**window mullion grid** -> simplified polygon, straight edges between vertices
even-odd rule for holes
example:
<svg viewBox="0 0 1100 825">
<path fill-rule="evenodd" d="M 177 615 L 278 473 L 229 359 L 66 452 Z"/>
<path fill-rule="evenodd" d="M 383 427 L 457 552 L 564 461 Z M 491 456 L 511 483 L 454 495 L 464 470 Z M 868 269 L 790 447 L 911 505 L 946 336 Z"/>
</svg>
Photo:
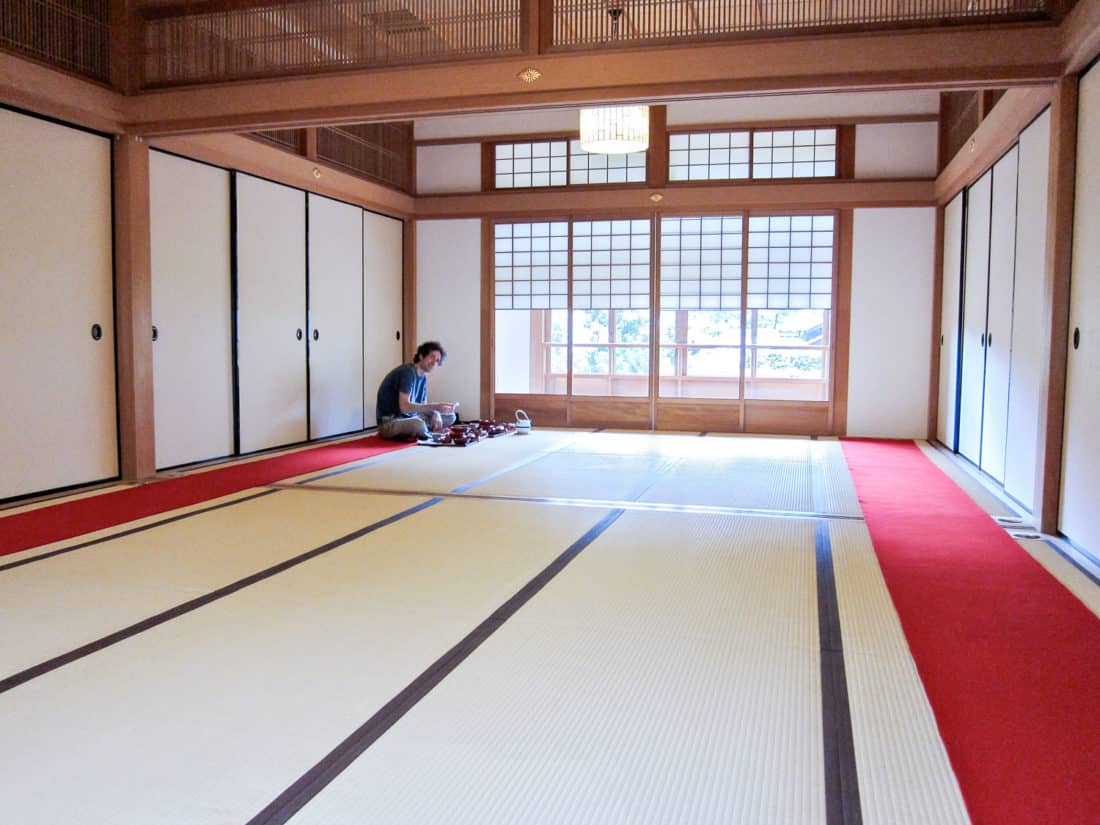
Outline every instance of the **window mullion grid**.
<svg viewBox="0 0 1100 825">
<path fill-rule="evenodd" d="M 741 283 L 740 322 L 740 345 L 738 371 L 739 379 L 739 388 L 738 395 L 740 415 L 740 425 L 743 430 L 745 418 L 745 365 L 748 354 L 747 340 L 748 284 L 750 261 L 749 229 L 750 225 L 750 214 L 745 210 L 742 214 L 742 260 Z M 755 129 L 750 136 L 750 150 L 752 146 Z M 750 151 L 750 170 L 752 156 Z"/>
</svg>

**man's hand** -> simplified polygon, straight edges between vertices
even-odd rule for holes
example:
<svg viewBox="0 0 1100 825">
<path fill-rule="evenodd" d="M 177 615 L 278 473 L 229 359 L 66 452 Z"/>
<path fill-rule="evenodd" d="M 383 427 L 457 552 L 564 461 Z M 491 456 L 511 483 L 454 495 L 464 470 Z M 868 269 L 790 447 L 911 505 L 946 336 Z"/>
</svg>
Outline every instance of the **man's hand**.
<svg viewBox="0 0 1100 825">
<path fill-rule="evenodd" d="M 438 402 L 433 405 L 436 412 L 446 414 L 452 414 L 458 405 L 458 402 Z"/>
</svg>

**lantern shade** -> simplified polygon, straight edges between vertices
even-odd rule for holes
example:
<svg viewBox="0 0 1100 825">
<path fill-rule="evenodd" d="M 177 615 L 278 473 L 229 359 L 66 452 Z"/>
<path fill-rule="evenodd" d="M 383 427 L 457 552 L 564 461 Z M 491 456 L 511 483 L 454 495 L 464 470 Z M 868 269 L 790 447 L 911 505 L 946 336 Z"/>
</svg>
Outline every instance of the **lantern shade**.
<svg viewBox="0 0 1100 825">
<path fill-rule="evenodd" d="M 622 154 L 647 150 L 649 139 L 649 112 L 647 106 L 628 106 L 626 107 L 607 107 L 584 109 L 580 110 L 580 141 L 582 149 L 589 153 L 606 154 Z"/>
</svg>

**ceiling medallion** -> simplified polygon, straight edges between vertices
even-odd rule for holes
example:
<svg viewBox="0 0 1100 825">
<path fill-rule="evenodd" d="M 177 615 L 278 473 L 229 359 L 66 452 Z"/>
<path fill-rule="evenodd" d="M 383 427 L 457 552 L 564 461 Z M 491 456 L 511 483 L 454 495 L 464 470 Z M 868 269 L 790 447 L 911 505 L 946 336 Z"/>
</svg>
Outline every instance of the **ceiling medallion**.
<svg viewBox="0 0 1100 825">
<path fill-rule="evenodd" d="M 534 82 L 539 79 L 543 74 L 536 69 L 529 67 L 520 72 L 516 76 L 517 78 L 525 83 L 529 84 Z"/>
</svg>

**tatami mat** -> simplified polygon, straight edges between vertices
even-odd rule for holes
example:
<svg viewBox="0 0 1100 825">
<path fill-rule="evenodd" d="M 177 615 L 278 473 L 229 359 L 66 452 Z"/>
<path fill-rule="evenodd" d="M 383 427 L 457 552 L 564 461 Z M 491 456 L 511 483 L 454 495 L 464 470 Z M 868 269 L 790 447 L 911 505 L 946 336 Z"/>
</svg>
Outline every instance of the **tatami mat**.
<svg viewBox="0 0 1100 825">
<path fill-rule="evenodd" d="M 317 483 L 329 487 L 357 488 L 374 490 L 419 491 L 445 493 L 471 485 L 509 469 L 529 463 L 560 449 L 577 435 L 571 432 L 543 430 L 526 436 L 511 436 L 489 439 L 468 447 L 434 447 L 418 446 L 400 452 L 392 460 L 369 463 L 362 467 L 344 472 L 319 473 L 301 477 L 298 481 L 319 477 Z"/>
<path fill-rule="evenodd" d="M 476 486 L 470 491 L 482 495 L 523 496 L 554 498 L 590 499 L 613 501 L 634 499 L 656 480 L 657 475 L 671 467 L 675 460 L 658 455 L 624 455 L 562 451 L 542 456 L 538 459 Z"/>
<path fill-rule="evenodd" d="M 844 650 L 844 657 L 864 825 L 965 825 L 970 821 L 926 696 L 880 570 L 864 523 L 833 521 L 829 525 Z"/>
<path fill-rule="evenodd" d="M 340 537 L 410 507 L 422 500 L 393 496 L 362 497 L 340 492 L 323 497 L 288 489 L 205 513 L 0 573 L 0 624 L 9 628 L 33 628 L 33 632 L 0 634 L 0 679 L 13 674 L 141 620 Z"/>
<path fill-rule="evenodd" d="M 815 825 L 824 822 L 820 690 L 812 523 L 805 521 L 627 512 L 454 672 L 292 820 L 303 825 L 347 825 L 369 819 L 387 823 L 734 823 Z"/>
<path fill-rule="evenodd" d="M 21 825 L 166 825 L 245 822 L 602 517 L 598 509 L 549 509 L 527 504 L 447 500 L 254 586 L 0 695 L 0 771 L 6 791 L 0 798 L 0 820 Z"/>
</svg>

